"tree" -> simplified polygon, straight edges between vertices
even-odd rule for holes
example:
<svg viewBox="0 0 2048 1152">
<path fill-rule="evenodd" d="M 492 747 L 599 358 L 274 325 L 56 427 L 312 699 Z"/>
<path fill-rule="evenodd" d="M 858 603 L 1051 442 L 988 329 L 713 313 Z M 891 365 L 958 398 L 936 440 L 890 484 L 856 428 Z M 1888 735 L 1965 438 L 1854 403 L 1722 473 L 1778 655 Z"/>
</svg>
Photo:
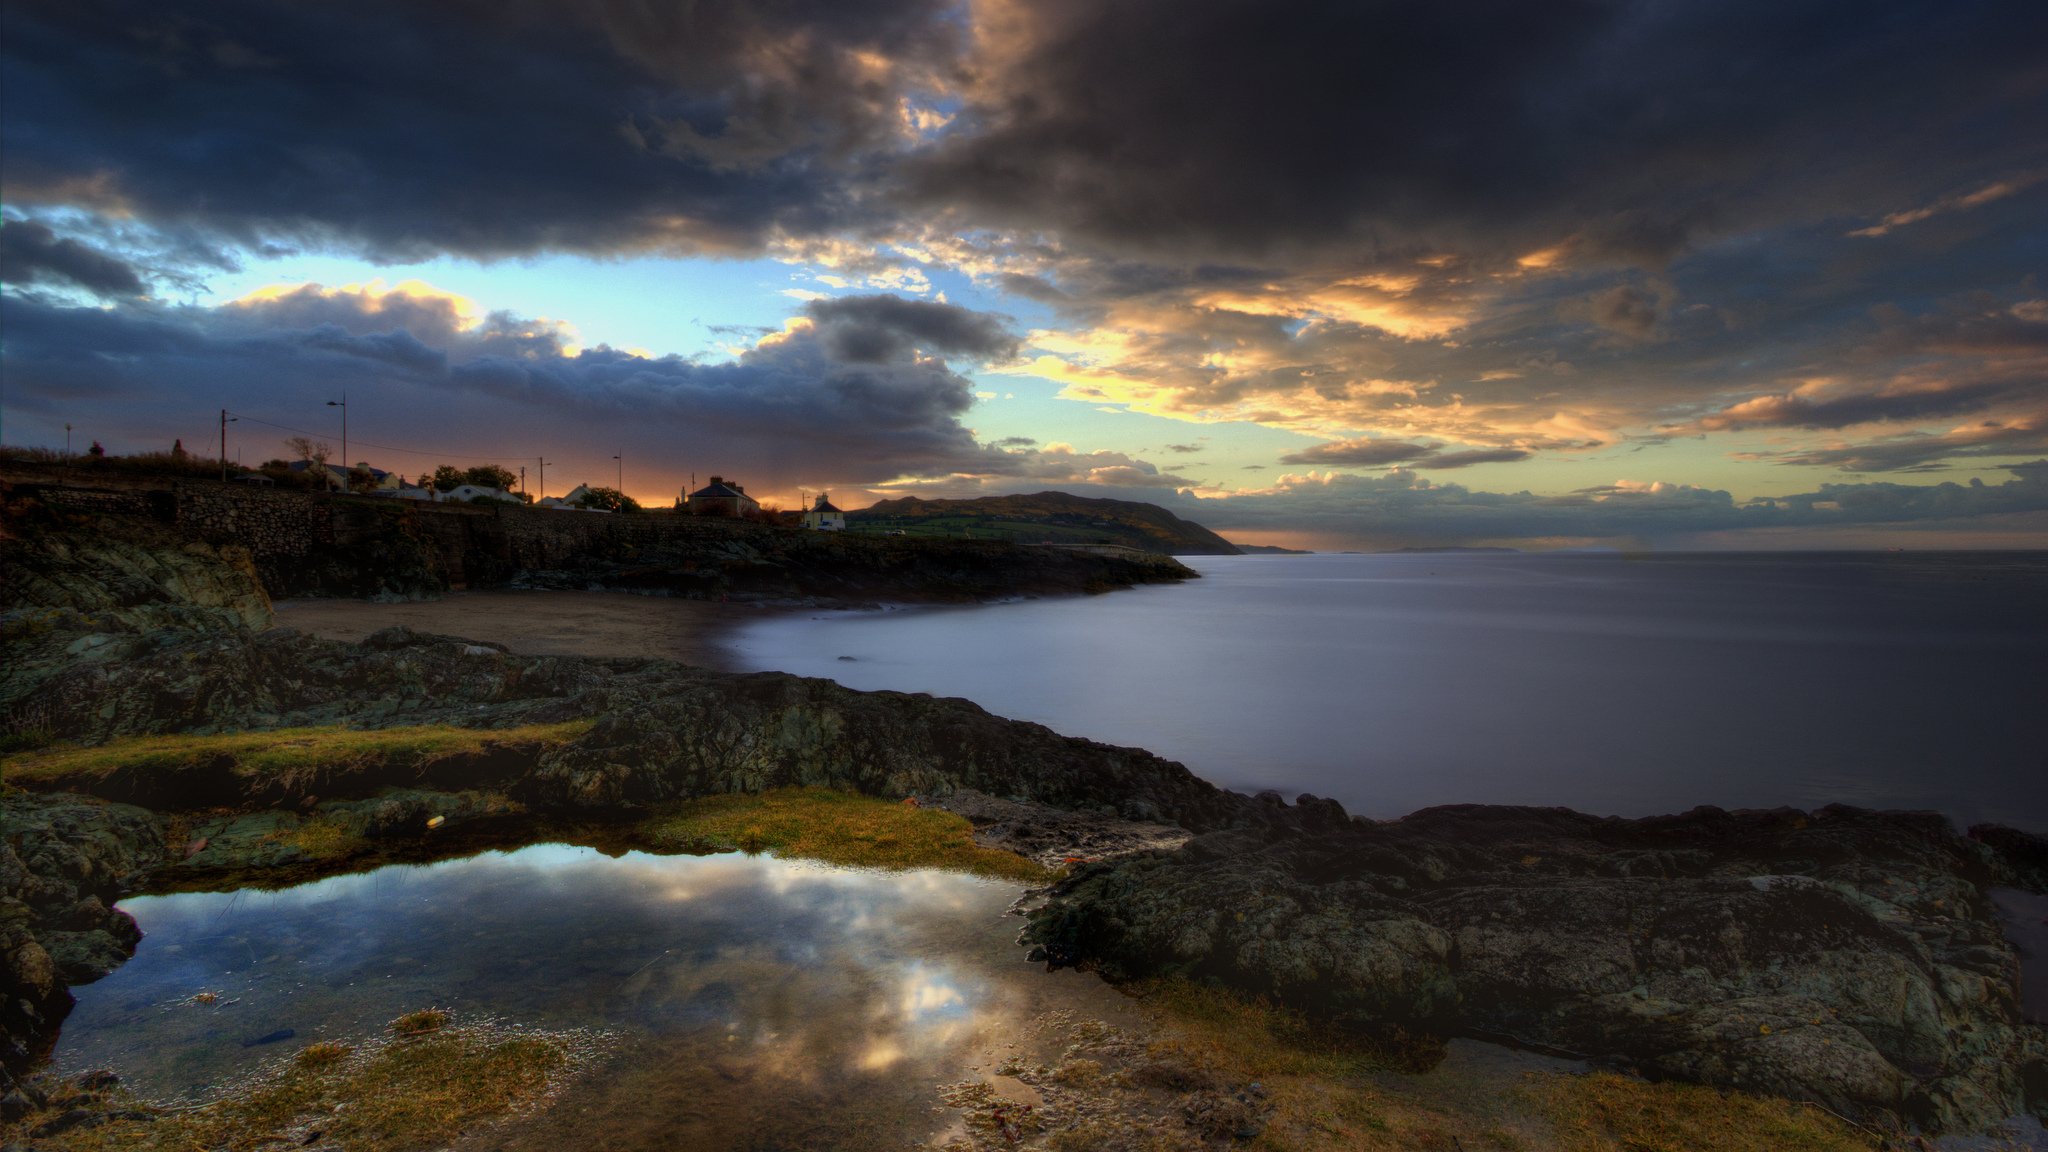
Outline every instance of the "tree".
<svg viewBox="0 0 2048 1152">
<path fill-rule="evenodd" d="M 641 506 L 632 498 L 615 489 L 603 487 L 589 487 L 583 496 L 577 500 L 578 506 L 586 508 L 598 508 L 615 512 L 636 512 L 641 510 Z"/>
<path fill-rule="evenodd" d="M 97 440 L 93 440 L 87 452 L 88 456 L 94 459 L 103 459 L 106 454 L 105 449 Z"/>
<path fill-rule="evenodd" d="M 181 461 L 186 458 L 186 453 L 183 447 L 181 438 L 176 438 L 174 442 L 171 453 L 173 459 Z"/>
<path fill-rule="evenodd" d="M 284 444 L 295 460 L 304 460 L 324 465 L 332 453 L 330 446 L 323 441 L 317 441 L 305 436 L 296 436 L 285 439 Z"/>
<path fill-rule="evenodd" d="M 518 484 L 518 476 L 507 468 L 493 464 L 470 467 L 463 474 L 465 482 L 481 487 L 492 488 L 508 492 Z"/>
</svg>

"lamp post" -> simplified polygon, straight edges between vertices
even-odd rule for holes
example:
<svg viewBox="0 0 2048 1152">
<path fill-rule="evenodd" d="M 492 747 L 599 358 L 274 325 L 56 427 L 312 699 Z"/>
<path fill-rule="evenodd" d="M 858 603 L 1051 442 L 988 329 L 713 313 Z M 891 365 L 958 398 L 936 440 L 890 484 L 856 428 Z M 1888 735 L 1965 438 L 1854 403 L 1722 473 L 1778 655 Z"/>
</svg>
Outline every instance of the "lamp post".
<svg viewBox="0 0 2048 1152">
<path fill-rule="evenodd" d="M 545 499 L 545 468 L 548 462 L 543 458 L 538 460 L 539 467 L 537 476 L 538 494 L 536 501 Z"/>
<path fill-rule="evenodd" d="M 611 457 L 618 462 L 617 481 L 618 486 L 617 489 L 623 498 L 623 456 L 621 454 Z"/>
<path fill-rule="evenodd" d="M 72 423 L 66 422 L 64 426 L 66 433 L 66 439 L 65 458 L 67 465 L 71 454 L 71 434 L 73 427 Z"/>
<path fill-rule="evenodd" d="M 352 466 L 348 458 L 347 443 L 347 416 L 346 412 L 347 404 L 345 390 L 340 401 L 327 401 L 327 406 L 337 407 L 341 408 L 342 428 L 343 482 L 343 491 L 345 495 L 350 489 L 349 480 L 352 470 Z"/>
<path fill-rule="evenodd" d="M 224 407 L 220 412 L 220 449 L 221 479 L 225 483 L 228 477 L 226 449 L 226 423 L 237 422 L 238 418 L 231 417 Z M 68 435 L 67 437 L 67 454 L 68 452 Z"/>
</svg>

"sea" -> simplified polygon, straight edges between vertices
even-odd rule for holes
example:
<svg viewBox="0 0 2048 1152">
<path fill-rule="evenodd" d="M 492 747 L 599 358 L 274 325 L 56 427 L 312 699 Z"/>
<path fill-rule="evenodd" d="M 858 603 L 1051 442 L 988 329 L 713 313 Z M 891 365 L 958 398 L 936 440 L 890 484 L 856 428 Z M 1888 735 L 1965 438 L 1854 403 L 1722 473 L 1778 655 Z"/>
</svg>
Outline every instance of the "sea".
<svg viewBox="0 0 2048 1152">
<path fill-rule="evenodd" d="M 1942 811 L 1960 826 L 1993 821 L 2048 834 L 2048 553 L 1423 553 L 1184 557 L 1201 579 L 1081 598 L 1031 599 L 985 606 L 798 612 L 745 626 L 730 644 L 739 667 L 828 677 L 848 686 L 964 697 L 999 715 L 1042 723 L 1065 734 L 1149 749 L 1228 789 L 1335 797 L 1352 812 L 1389 819 L 1429 806 L 1464 803 L 1554 805 L 1622 817 L 1719 808 L 1854 806 Z"/>
</svg>

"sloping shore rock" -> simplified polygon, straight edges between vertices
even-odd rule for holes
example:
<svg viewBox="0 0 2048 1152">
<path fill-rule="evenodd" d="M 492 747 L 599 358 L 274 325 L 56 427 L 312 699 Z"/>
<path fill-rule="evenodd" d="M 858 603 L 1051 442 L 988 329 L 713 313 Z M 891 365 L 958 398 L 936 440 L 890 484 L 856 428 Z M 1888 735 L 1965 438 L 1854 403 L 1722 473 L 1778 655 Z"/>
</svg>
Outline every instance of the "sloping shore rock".
<svg viewBox="0 0 2048 1152">
<path fill-rule="evenodd" d="M 1263 820 L 1197 837 L 1179 850 L 1081 868 L 1032 914 L 1025 936 L 1041 960 L 1096 969 L 1115 979 L 1180 974 L 1271 995 L 1317 1014 L 1474 1033 L 1618 1062 L 1646 1073 L 1814 1100 L 1848 1114 L 1897 1116 L 1934 1129 L 1977 1129 L 2024 1110 L 2048 1111 L 2048 1046 L 2019 1013 L 2017 956 L 2003 938 L 1987 889 L 2017 881 L 2015 857 L 1957 833 L 1938 815 L 1850 810 L 1731 812 L 1709 809 L 1645 820 L 1602 819 L 1560 809 L 1461 806 L 1430 809 L 1388 824 L 1350 820 L 1334 802 L 1307 797 L 1291 809 L 1268 797 Z"/>
</svg>

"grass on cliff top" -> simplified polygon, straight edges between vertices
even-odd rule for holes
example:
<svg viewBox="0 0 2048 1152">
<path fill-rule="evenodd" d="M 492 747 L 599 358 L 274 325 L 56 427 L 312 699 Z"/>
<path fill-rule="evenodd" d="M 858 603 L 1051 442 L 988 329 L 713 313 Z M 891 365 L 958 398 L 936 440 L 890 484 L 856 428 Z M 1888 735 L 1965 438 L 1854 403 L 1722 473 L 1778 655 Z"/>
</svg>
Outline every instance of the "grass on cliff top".
<svg viewBox="0 0 2048 1152">
<path fill-rule="evenodd" d="M 62 1152 L 94 1152 L 289 1147 L 311 1144 L 360 1152 L 410 1152 L 447 1147 L 465 1133 L 540 1104 L 601 1049 L 601 1037 L 580 1033 L 512 1031 L 485 1025 L 467 1025 L 392 1037 L 356 1046 L 324 1041 L 312 1044 L 218 1100 L 194 1109 L 157 1111 L 150 1120 L 125 1118 L 36 1138 L 33 1147 Z M 26 1136 L 63 1113 L 53 1110 L 29 1116 L 0 1138 Z M 118 1093 L 105 1104 L 116 1112 L 137 1108 L 139 1103 Z"/>
<path fill-rule="evenodd" d="M 813 787 L 716 796 L 690 801 L 651 822 L 646 833 L 660 846 L 680 850 L 738 850 L 814 859 L 837 865 L 889 869 L 940 868 L 1026 882 L 1044 882 L 1053 873 L 1023 856 L 974 844 L 969 821 L 955 814 L 856 793 Z"/>
<path fill-rule="evenodd" d="M 489 747 L 524 743 L 565 744 L 589 730 L 590 720 L 497 729 L 472 729 L 438 725 L 363 730 L 334 727 L 310 727 L 207 735 L 175 734 L 122 738 L 98 746 L 58 746 L 0 757 L 0 779 L 15 785 L 103 779 L 117 772 L 176 772 L 228 759 L 242 775 L 254 777 L 284 776 L 319 768 L 414 765 L 443 755 L 480 752 Z"/>
<path fill-rule="evenodd" d="M 1393 1031 L 1377 1036 L 1357 1036 L 1268 1001 L 1174 979 L 1139 985 L 1134 989 L 1156 1013 L 1161 1035 L 1150 1047 L 1151 1059 L 1237 1084 L 1259 1082 L 1274 1108 L 1262 1133 L 1248 1145 L 1263 1152 L 1413 1152 L 1418 1149 L 1587 1152 L 1874 1152 L 1880 1141 L 1819 1109 L 1783 1100 L 1678 1083 L 1651 1083 L 1607 1072 L 1578 1075 L 1433 1065 L 1446 1048 L 1426 1035 Z"/>
</svg>

